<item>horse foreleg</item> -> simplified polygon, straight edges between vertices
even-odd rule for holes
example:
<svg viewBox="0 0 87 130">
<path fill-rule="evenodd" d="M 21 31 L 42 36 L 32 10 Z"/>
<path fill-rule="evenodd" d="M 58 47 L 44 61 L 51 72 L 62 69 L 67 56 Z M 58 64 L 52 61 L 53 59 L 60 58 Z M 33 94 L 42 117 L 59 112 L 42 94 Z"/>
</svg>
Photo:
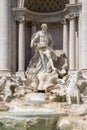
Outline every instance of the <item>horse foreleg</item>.
<svg viewBox="0 0 87 130">
<path fill-rule="evenodd" d="M 78 91 L 77 96 L 77 104 L 80 104 L 80 93 Z"/>
</svg>

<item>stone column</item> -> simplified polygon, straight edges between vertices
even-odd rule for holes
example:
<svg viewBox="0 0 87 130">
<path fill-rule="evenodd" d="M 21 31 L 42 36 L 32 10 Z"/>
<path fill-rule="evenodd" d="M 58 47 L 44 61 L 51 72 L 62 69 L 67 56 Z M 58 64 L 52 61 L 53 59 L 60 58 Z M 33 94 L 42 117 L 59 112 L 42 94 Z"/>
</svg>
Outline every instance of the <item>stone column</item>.
<svg viewBox="0 0 87 130">
<path fill-rule="evenodd" d="M 13 13 L 12 11 L 11 24 L 11 42 L 12 40 L 11 47 L 11 63 L 12 61 L 11 69 L 14 75 L 16 73 L 17 65 L 17 36 L 18 38 L 17 33 L 17 24 L 15 20 L 15 15 L 14 17 Z M 15 0 L 11 0 L 11 8 L 13 8 L 17 6 L 17 0 L 13 1 Z"/>
<path fill-rule="evenodd" d="M 79 42 L 78 40 L 79 44 L 79 69 L 81 69 L 81 63 L 82 65 L 81 61 L 82 63 L 81 59 L 82 60 L 81 56 L 81 52 L 82 46 L 81 48 L 82 44 L 82 11 L 80 9 L 79 13 L 78 22 L 78 32 Z"/>
<path fill-rule="evenodd" d="M 0 3 L 0 76 L 7 76 L 7 77 L 11 76 L 11 5 L 10 0 L 1 0 Z"/>
<path fill-rule="evenodd" d="M 66 19 L 64 19 L 63 24 L 63 50 L 65 53 L 68 59 L 69 55 L 69 39 L 68 34 L 69 36 L 68 29 L 68 23 Z"/>
<path fill-rule="evenodd" d="M 75 40 L 76 38 L 76 43 L 75 41 L 76 45 L 76 70 L 79 70 L 79 43 L 78 34 L 77 31 L 75 36 L 76 36 Z"/>
<path fill-rule="evenodd" d="M 69 0 L 70 5 L 71 4 L 75 4 L 76 0 Z"/>
<path fill-rule="evenodd" d="M 18 42 L 19 42 L 18 45 L 18 71 L 17 75 L 20 76 L 24 76 L 25 68 L 25 18 L 26 17 L 22 16 L 18 19 L 19 25 L 19 33 L 18 37 L 19 35 Z"/>
<path fill-rule="evenodd" d="M 76 68 L 76 62 L 75 64 L 76 59 L 75 61 L 76 55 L 76 51 L 75 47 L 76 49 L 75 44 L 75 19 L 74 15 L 71 15 L 69 18 L 69 67 L 70 71 L 77 69 Z"/>
<path fill-rule="evenodd" d="M 81 69 L 86 70 L 87 70 L 87 0 L 82 0 L 82 39 L 81 52 Z"/>
</svg>

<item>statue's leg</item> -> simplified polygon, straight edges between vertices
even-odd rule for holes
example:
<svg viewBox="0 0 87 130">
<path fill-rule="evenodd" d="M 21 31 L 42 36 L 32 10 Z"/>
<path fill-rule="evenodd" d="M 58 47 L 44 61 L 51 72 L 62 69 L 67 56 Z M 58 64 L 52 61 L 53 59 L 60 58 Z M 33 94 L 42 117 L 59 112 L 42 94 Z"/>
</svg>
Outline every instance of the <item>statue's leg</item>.
<svg viewBox="0 0 87 130">
<path fill-rule="evenodd" d="M 46 68 L 44 59 L 44 55 L 42 51 L 40 50 L 39 52 L 41 59 L 43 69 L 45 72 Z"/>
<path fill-rule="evenodd" d="M 49 51 L 48 52 L 47 50 L 46 55 L 49 61 L 52 68 L 52 70 L 56 70 L 56 68 L 54 66 L 52 58 Z"/>
</svg>

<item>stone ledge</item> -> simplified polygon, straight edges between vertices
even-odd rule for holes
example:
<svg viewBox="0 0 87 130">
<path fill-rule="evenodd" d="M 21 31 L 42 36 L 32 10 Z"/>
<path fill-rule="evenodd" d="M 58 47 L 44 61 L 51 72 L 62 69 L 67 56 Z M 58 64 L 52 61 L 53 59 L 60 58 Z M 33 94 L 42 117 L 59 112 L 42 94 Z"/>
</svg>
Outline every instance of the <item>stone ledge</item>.
<svg viewBox="0 0 87 130">
<path fill-rule="evenodd" d="M 12 75 L 12 74 L 11 70 L 7 69 L 9 70 L 0 70 L 0 77 L 4 77 L 3 76 L 7 77 L 11 77 Z"/>
<path fill-rule="evenodd" d="M 17 113 L 3 112 L 5 113 L 0 113 L 0 130 L 1 130 L 2 127 L 2 130 L 57 130 L 56 127 L 57 122 L 61 116 L 64 117 L 65 117 L 66 114 L 62 113 L 21 113 L 15 112 Z"/>
</svg>

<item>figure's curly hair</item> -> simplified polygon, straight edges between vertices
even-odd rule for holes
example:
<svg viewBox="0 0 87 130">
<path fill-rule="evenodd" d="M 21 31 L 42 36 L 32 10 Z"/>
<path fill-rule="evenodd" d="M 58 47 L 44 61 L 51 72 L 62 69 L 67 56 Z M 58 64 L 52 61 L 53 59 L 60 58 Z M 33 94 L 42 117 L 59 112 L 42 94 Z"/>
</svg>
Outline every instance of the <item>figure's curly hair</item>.
<svg viewBox="0 0 87 130">
<path fill-rule="evenodd" d="M 47 23 L 46 25 L 45 23 L 41 25 L 41 28 L 45 27 L 48 28 Z"/>
</svg>

